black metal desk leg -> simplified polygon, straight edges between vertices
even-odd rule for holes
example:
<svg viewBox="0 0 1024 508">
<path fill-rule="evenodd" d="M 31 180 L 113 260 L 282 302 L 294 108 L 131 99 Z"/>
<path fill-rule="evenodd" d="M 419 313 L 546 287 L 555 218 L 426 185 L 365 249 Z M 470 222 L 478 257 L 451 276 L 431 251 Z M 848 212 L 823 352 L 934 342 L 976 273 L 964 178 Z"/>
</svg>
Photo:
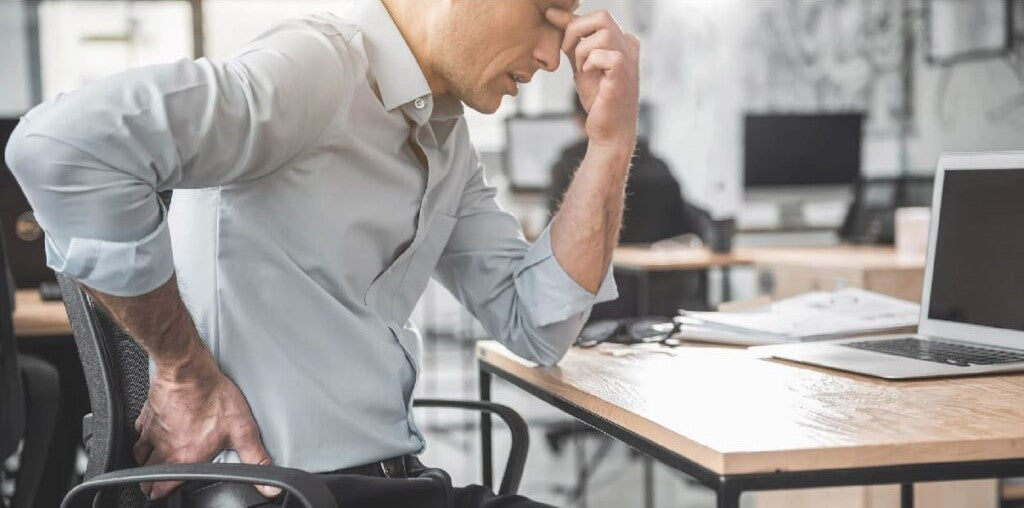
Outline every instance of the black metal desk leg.
<svg viewBox="0 0 1024 508">
<path fill-rule="evenodd" d="M 901 486 L 901 508 L 913 508 L 914 504 L 914 483 L 902 483 Z"/>
<path fill-rule="evenodd" d="M 645 317 L 649 316 L 650 310 L 650 273 L 646 270 L 640 270 L 636 272 L 637 288 L 637 317 Z"/>
<path fill-rule="evenodd" d="M 742 492 L 734 487 L 724 479 L 716 490 L 717 508 L 739 508 L 739 504 L 740 496 Z"/>
<path fill-rule="evenodd" d="M 722 292 L 721 294 L 722 302 L 729 302 L 732 300 L 731 271 L 732 273 L 731 267 L 726 265 L 721 267 L 721 276 Z"/>
<path fill-rule="evenodd" d="M 482 412 L 480 417 L 481 429 L 482 482 L 482 485 L 493 490 L 492 435 L 491 415 L 486 412 Z M 492 375 L 482 368 L 478 368 L 479 382 L 479 393 L 481 401 L 491 401 L 491 387 Z"/>
<path fill-rule="evenodd" d="M 645 456 L 642 458 L 643 462 L 644 488 L 644 504 L 645 508 L 655 508 L 654 483 L 654 459 Z"/>
</svg>

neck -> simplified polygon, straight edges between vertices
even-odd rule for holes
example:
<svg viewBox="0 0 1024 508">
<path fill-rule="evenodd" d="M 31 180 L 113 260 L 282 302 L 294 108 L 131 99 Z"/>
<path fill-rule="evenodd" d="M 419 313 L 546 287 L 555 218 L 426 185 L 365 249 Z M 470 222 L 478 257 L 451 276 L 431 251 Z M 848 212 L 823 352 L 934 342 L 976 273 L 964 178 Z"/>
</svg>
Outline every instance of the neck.
<svg viewBox="0 0 1024 508">
<path fill-rule="evenodd" d="M 413 54 L 426 80 L 433 96 L 439 97 L 449 92 L 447 84 L 434 71 L 433 60 L 429 41 L 437 2 L 421 0 L 381 0 Z"/>
</svg>

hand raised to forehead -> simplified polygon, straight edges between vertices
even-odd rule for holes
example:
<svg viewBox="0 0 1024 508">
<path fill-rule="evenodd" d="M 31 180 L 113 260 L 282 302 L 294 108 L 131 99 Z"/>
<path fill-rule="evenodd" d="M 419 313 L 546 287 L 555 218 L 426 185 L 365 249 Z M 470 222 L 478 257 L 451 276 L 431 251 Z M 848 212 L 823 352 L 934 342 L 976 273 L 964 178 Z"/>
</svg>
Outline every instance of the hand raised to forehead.
<svg viewBox="0 0 1024 508">
<path fill-rule="evenodd" d="M 545 12 L 549 22 L 564 32 L 562 49 L 572 65 L 576 87 L 583 105 L 588 112 L 587 132 L 591 142 L 600 144 L 635 143 L 636 123 L 639 94 L 638 78 L 639 72 L 639 40 L 634 36 L 623 31 L 608 11 L 602 10 L 578 16 L 568 11 L 552 7 Z"/>
</svg>

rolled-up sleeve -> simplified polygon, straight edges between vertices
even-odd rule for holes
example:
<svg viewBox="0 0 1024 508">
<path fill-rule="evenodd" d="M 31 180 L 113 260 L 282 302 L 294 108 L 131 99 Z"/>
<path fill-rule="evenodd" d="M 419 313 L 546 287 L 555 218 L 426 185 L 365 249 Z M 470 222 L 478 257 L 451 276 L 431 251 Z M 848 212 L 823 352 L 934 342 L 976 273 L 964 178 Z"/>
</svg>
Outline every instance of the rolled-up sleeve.
<svg viewBox="0 0 1024 508">
<path fill-rule="evenodd" d="M 550 228 L 546 228 L 537 240 L 530 248 L 514 273 L 516 289 L 521 294 L 532 296 L 525 302 L 536 324 L 543 326 L 567 320 L 588 311 L 594 304 L 612 300 L 618 297 L 612 271 L 609 269 L 596 295 L 583 288 L 566 274 L 554 255 L 551 245 Z"/>
<path fill-rule="evenodd" d="M 482 168 L 478 168 L 463 194 L 454 231 L 435 271 L 435 277 L 459 299 L 481 323 L 490 334 L 519 356 L 543 365 L 553 365 L 561 359 L 572 344 L 587 320 L 593 305 L 618 298 L 615 282 L 610 269 L 596 294 L 589 292 L 574 281 L 562 268 L 552 250 L 549 230 L 545 230 L 533 246 L 523 238 L 516 219 L 501 209 L 495 200 L 495 190 L 485 183 Z"/>
<path fill-rule="evenodd" d="M 344 95 L 344 70 L 333 39 L 306 21 L 291 21 L 268 32 L 227 61 L 185 60 L 137 69 L 104 80 L 41 105 L 27 113 L 10 139 L 5 156 L 45 232 L 48 266 L 100 291 L 119 296 L 137 296 L 154 290 L 173 276 L 174 267 L 164 209 L 157 193 L 170 189 L 215 187 L 252 180 L 271 173 L 318 139 L 325 126 L 337 115 Z"/>
</svg>

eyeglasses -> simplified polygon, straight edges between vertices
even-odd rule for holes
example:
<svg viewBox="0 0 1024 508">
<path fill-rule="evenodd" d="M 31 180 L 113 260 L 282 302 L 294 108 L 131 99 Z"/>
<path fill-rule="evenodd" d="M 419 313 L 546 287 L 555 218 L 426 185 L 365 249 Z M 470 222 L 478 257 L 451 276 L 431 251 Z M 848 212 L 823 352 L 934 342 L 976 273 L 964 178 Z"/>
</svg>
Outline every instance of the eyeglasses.
<svg viewBox="0 0 1024 508">
<path fill-rule="evenodd" d="M 653 317 L 646 318 L 632 318 L 613 320 L 600 320 L 586 325 L 574 344 L 583 348 L 590 348 L 602 343 L 630 344 L 651 344 L 658 343 L 671 347 L 677 347 L 681 345 L 681 341 L 674 337 L 680 330 L 681 323 L 675 320 Z"/>
</svg>

